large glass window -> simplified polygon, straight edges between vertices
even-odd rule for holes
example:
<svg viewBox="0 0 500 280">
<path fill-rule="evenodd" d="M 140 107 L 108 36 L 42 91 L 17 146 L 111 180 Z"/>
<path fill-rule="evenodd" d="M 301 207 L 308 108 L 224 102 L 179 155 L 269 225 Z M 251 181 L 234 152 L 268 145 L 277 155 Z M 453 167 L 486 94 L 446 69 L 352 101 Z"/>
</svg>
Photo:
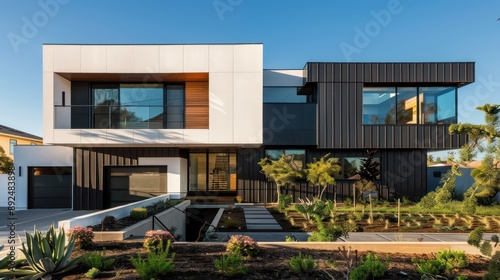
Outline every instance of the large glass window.
<svg viewBox="0 0 500 280">
<path fill-rule="evenodd" d="M 456 87 L 421 87 L 419 90 L 420 96 L 423 101 L 421 111 L 421 115 L 422 123 L 431 124 L 439 123 L 440 124 L 451 124 L 457 122 L 456 115 Z"/>
<path fill-rule="evenodd" d="M 10 155 L 14 155 L 14 148 L 16 144 L 17 146 L 17 140 L 11 139 L 10 140 L 9 145 L 10 143 L 9 151 Z"/>
<path fill-rule="evenodd" d="M 362 171 L 363 164 L 363 160 L 366 160 L 366 158 L 358 157 L 346 157 L 341 160 L 342 172 L 344 179 L 357 180 L 361 178 L 358 174 Z M 374 163 L 375 162 L 380 162 L 380 158 L 373 158 Z"/>
<path fill-rule="evenodd" d="M 190 191 L 236 191 L 236 186 L 237 182 L 236 177 L 236 153 L 190 153 L 189 188 Z"/>
<path fill-rule="evenodd" d="M 363 89 L 363 124 L 396 124 L 396 114 L 395 110 L 396 100 L 396 89 L 393 87 L 368 87 Z"/>
<path fill-rule="evenodd" d="M 363 90 L 363 124 L 447 124 L 456 123 L 457 119 L 456 115 L 456 87 L 365 87 Z"/>
<path fill-rule="evenodd" d="M 143 84 L 113 84 L 109 85 L 93 85 L 94 112 L 94 128 L 99 128 L 103 129 L 107 128 L 140 129 L 144 128 L 155 129 L 168 128 L 166 129 L 184 128 L 185 104 L 185 94 L 184 85 Z"/>
<path fill-rule="evenodd" d="M 263 92 L 263 102 L 266 103 L 306 103 L 307 99 L 306 95 L 298 95 L 298 87 L 264 87 Z"/>
<path fill-rule="evenodd" d="M 285 155 L 287 160 L 288 160 L 294 169 L 298 170 L 302 170 L 305 166 L 305 150 L 285 149 L 286 150 L 280 149 L 274 150 L 270 149 L 272 150 L 266 150 L 266 157 L 271 160 L 277 160 L 283 155 Z"/>
</svg>

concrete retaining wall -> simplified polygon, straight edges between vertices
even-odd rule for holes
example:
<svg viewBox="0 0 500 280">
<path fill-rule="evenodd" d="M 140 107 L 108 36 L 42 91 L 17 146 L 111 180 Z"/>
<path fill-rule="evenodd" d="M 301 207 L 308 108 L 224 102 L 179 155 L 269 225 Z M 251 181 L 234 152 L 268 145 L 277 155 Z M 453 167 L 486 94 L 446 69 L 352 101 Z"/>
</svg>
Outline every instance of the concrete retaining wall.
<svg viewBox="0 0 500 280">
<path fill-rule="evenodd" d="M 109 215 L 119 219 L 130 215 L 130 211 L 134 208 L 139 207 L 145 207 L 159 201 L 168 199 L 169 195 L 168 194 L 133 203 L 112 208 L 89 214 L 77 217 L 67 220 L 59 221 L 58 226 L 59 228 L 63 227 L 66 231 L 70 228 L 77 226 L 87 227 L 87 226 L 99 224 L 105 216 Z"/>
</svg>

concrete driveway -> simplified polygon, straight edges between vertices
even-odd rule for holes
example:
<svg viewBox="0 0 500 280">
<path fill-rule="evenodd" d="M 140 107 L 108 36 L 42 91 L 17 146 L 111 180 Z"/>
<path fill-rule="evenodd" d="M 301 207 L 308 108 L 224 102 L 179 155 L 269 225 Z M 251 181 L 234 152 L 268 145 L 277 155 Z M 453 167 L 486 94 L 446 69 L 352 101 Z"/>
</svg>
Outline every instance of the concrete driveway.
<svg viewBox="0 0 500 280">
<path fill-rule="evenodd" d="M 10 216 L 6 207 L 0 207 L 0 245 L 5 245 L 4 251 L 0 252 L 0 256 L 3 256 L 7 251 L 9 237 L 11 233 L 16 235 L 15 240 L 15 246 L 21 246 L 19 239 L 20 237 L 24 242 L 25 231 L 33 233 L 35 228 L 41 231 L 46 231 L 53 223 L 56 228 L 59 221 L 64 220 L 83 215 L 93 212 L 94 211 L 74 211 L 70 209 L 40 209 L 20 210 L 16 211 L 16 216 Z M 15 230 L 12 226 L 13 222 L 15 225 Z"/>
</svg>

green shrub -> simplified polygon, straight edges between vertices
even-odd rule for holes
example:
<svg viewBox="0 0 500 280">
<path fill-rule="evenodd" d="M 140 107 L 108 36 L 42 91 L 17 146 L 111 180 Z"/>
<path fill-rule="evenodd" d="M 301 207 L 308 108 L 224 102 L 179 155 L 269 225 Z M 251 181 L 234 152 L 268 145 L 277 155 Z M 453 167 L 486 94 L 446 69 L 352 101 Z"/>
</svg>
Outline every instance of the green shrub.
<svg viewBox="0 0 500 280">
<path fill-rule="evenodd" d="M 446 265 L 442 262 L 436 259 L 425 260 L 421 259 L 415 259 L 411 261 L 417 266 L 417 272 L 423 275 L 429 274 L 432 275 L 442 275 L 444 274 L 446 269 Z"/>
<path fill-rule="evenodd" d="M 147 218 L 148 213 L 146 208 L 133 208 L 130 213 L 130 217 L 135 220 L 143 220 Z"/>
<path fill-rule="evenodd" d="M 73 235 L 75 239 L 75 245 L 77 245 L 82 249 L 87 250 L 92 248 L 94 235 L 93 231 L 91 227 L 85 227 L 77 226 L 69 229 L 66 235 L 68 237 L 71 235 Z"/>
<path fill-rule="evenodd" d="M 248 266 L 244 264 L 241 254 L 236 252 L 230 252 L 230 253 L 222 255 L 220 259 L 214 260 L 214 265 L 216 271 L 223 274 L 227 276 L 243 275 L 248 272 Z"/>
<path fill-rule="evenodd" d="M 323 227 L 318 231 L 317 232 L 313 232 L 311 236 L 308 239 L 309 242 L 332 242 L 336 241 L 339 237 L 343 236 L 347 236 L 347 232 L 346 229 L 338 225 L 336 225 L 330 224 L 327 228 Z"/>
<path fill-rule="evenodd" d="M 90 268 L 95 268 L 99 270 L 100 271 L 104 271 L 112 269 L 115 259 L 111 258 L 110 259 L 106 259 L 105 254 L 105 249 L 104 247 L 102 252 L 95 252 L 85 255 L 84 259 L 84 263 Z"/>
<path fill-rule="evenodd" d="M 260 249 L 257 243 L 251 237 L 242 235 L 234 235 L 230 237 L 230 238 L 227 245 L 227 251 L 241 254 L 243 256 L 249 256 L 251 257 L 255 256 L 259 253 Z"/>
<path fill-rule="evenodd" d="M 403 196 L 401 199 L 401 205 L 406 206 L 411 205 L 412 203 L 412 202 L 407 196 Z"/>
<path fill-rule="evenodd" d="M 353 202 L 351 198 L 348 197 L 344 199 L 343 202 L 343 206 L 346 207 L 351 207 L 353 206 Z"/>
<path fill-rule="evenodd" d="M 484 228 L 480 227 L 477 227 L 469 233 L 467 243 L 475 247 L 479 248 L 481 243 L 484 232 Z"/>
<path fill-rule="evenodd" d="M 100 273 L 100 270 L 97 268 L 94 267 L 90 269 L 86 272 L 85 277 L 90 278 L 92 279 L 97 278 Z"/>
<path fill-rule="evenodd" d="M 363 264 L 353 269 L 349 275 L 349 280 L 364 280 L 382 277 L 388 269 L 388 263 L 380 261 L 378 257 L 369 253 L 363 263 Z"/>
<path fill-rule="evenodd" d="M 434 191 L 430 192 L 428 194 L 421 198 L 421 199 L 417 204 L 420 208 L 429 209 L 430 209 L 437 205 L 436 198 L 436 192 Z"/>
<path fill-rule="evenodd" d="M 294 273 L 306 273 L 312 271 L 316 269 L 316 265 L 311 255 L 307 255 L 301 256 L 303 255 L 299 252 L 298 256 L 294 257 L 292 257 L 289 261 L 289 269 Z"/>
<path fill-rule="evenodd" d="M 491 256 L 492 254 L 492 246 L 490 241 L 483 241 L 480 246 L 479 248 L 481 253 L 487 256 Z"/>
<path fill-rule="evenodd" d="M 145 237 L 143 245 L 149 252 L 154 251 L 161 250 L 165 250 L 169 243 L 170 242 L 171 243 L 175 242 L 175 238 L 174 237 L 169 231 L 159 230 L 150 230 L 145 233 Z"/>
<path fill-rule="evenodd" d="M 287 207 L 288 208 L 291 205 L 292 201 L 292 196 L 290 195 L 282 195 L 279 197 L 278 206 L 278 211 L 281 213 L 283 213 Z"/>
<path fill-rule="evenodd" d="M 458 268 L 464 268 L 468 266 L 468 262 L 464 251 L 442 250 L 441 250 L 436 253 L 435 259 L 445 264 L 446 270 L 450 270 Z"/>
<path fill-rule="evenodd" d="M 496 252 L 492 257 L 489 262 L 488 265 L 488 272 L 487 274 L 483 276 L 483 280 L 496 280 L 500 279 L 500 252 Z"/>
<path fill-rule="evenodd" d="M 146 280 L 155 279 L 164 279 L 168 274 L 174 270 L 174 263 L 175 253 L 169 254 L 171 246 L 171 242 L 169 240 L 165 249 L 166 250 L 159 250 L 148 253 L 145 259 L 139 254 L 137 258 L 132 257 L 131 260 L 132 265 L 135 267 L 137 272 L 141 278 Z"/>
</svg>

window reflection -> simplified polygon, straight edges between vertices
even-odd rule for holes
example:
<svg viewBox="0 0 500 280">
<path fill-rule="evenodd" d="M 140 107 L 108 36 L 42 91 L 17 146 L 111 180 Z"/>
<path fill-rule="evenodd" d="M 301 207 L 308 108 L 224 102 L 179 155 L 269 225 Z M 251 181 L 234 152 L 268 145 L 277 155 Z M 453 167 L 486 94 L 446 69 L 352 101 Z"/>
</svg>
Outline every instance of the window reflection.
<svg viewBox="0 0 500 280">
<path fill-rule="evenodd" d="M 456 87 L 365 87 L 363 90 L 363 124 L 451 124 L 457 122 L 456 111 Z"/>
</svg>

